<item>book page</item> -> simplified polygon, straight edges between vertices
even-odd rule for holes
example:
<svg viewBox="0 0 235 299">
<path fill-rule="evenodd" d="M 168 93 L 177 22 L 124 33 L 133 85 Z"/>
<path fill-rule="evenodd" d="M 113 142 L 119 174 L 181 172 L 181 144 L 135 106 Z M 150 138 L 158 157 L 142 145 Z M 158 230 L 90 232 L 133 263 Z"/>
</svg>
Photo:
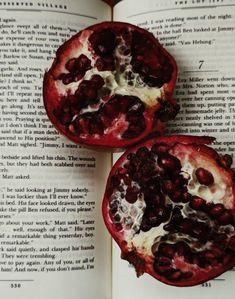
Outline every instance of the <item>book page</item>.
<svg viewBox="0 0 235 299">
<path fill-rule="evenodd" d="M 110 7 L 99 0 L 41 1 L 13 1 L 0 3 L 0 115 L 0 257 L 0 278 L 1 298 L 12 299 L 37 299 L 41 298 L 60 299 L 90 298 L 110 299 L 111 255 L 111 241 L 104 227 L 101 212 L 101 205 L 104 187 L 111 161 L 110 154 L 89 150 L 68 141 L 56 131 L 49 121 L 43 105 L 42 92 L 43 75 L 51 65 L 58 46 L 81 29 L 92 24 L 110 19 Z"/>
<path fill-rule="evenodd" d="M 181 134 L 215 136 L 217 140 L 214 146 L 221 154 L 228 153 L 233 155 L 235 147 L 235 139 L 234 130 L 235 120 L 234 116 L 235 108 L 235 53 L 234 49 L 235 45 L 235 2 L 230 0 L 189 0 L 185 1 L 163 0 L 156 1 L 152 0 L 144 1 L 124 0 L 116 5 L 114 11 L 114 19 L 135 24 L 151 31 L 176 59 L 178 65 L 179 73 L 174 95 L 181 107 L 181 110 L 176 119 L 167 124 L 167 134 Z M 234 285 L 235 273 L 234 269 L 208 282 L 198 286 L 187 288 L 180 288 L 167 286 L 157 281 L 146 274 L 140 278 L 136 278 L 134 269 L 121 259 L 119 249 L 114 243 L 113 256 L 113 299 L 140 298 L 152 299 L 158 296 L 165 298 L 199 298 L 218 299 L 226 294 L 226 298 L 230 299 L 234 297 Z"/>
</svg>

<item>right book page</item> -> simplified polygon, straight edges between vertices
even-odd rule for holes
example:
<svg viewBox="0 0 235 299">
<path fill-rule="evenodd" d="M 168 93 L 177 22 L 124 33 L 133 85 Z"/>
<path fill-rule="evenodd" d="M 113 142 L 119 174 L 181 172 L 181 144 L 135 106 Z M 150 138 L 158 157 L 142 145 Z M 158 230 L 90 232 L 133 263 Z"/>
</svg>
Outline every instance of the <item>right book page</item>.
<svg viewBox="0 0 235 299">
<path fill-rule="evenodd" d="M 178 66 L 178 78 L 175 90 L 175 96 L 181 108 L 180 112 L 174 121 L 167 124 L 167 134 L 207 135 L 216 137 L 215 147 L 221 154 L 228 153 L 233 154 L 235 147 L 235 113 L 235 33 L 235 0 L 188 0 L 184 1 L 164 0 L 150 0 L 146 1 L 124 0 L 116 5 L 114 11 L 114 20 L 132 23 L 151 31 L 175 58 Z M 121 259 L 119 249 L 114 243 L 113 256 L 113 299 L 140 298 L 150 299 L 162 296 L 166 299 L 176 297 L 193 299 L 197 297 L 219 299 L 226 294 L 226 299 L 233 299 L 234 287 L 235 271 L 232 270 L 208 282 L 198 286 L 186 288 L 178 288 L 165 285 L 146 275 L 140 278 L 135 277 L 134 269 Z"/>
</svg>

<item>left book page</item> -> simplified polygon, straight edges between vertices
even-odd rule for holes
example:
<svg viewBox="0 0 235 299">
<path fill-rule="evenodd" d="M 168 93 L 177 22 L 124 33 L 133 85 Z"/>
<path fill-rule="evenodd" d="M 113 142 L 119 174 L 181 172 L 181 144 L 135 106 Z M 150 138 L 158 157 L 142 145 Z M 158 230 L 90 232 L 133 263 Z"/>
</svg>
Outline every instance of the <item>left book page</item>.
<svg viewBox="0 0 235 299">
<path fill-rule="evenodd" d="M 41 298 L 60 299 L 68 298 L 99 299 L 110 299 L 111 278 L 110 240 L 103 225 L 101 214 L 102 195 L 111 160 L 110 155 L 86 149 L 68 141 L 55 130 L 49 122 L 44 109 L 42 97 L 42 84 L 44 72 L 51 66 L 57 47 L 84 27 L 106 20 L 110 20 L 111 8 L 100 0 L 34 1 L 13 1 L 0 3 L 0 125 L 0 275 L 1 299 L 37 299 Z"/>
</svg>

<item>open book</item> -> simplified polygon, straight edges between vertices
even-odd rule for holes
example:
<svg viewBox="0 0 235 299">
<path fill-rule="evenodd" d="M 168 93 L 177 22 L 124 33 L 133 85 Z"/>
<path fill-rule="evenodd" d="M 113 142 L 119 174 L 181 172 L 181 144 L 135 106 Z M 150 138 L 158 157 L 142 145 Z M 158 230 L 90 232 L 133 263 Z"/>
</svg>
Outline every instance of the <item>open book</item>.
<svg viewBox="0 0 235 299">
<path fill-rule="evenodd" d="M 148 0 L 144 1 L 128 0 L 117 1 L 112 11 L 109 5 L 99 0 L 84 0 L 16 1 L 0 2 L 0 140 L 0 272 L 1 298 L 8 299 L 66 299 L 130 299 L 175 298 L 220 298 L 224 295 L 229 299 L 234 297 L 234 271 L 230 271 L 211 281 L 195 287 L 181 288 L 166 286 L 147 275 L 137 279 L 134 270 L 127 262 L 120 259 L 120 250 L 112 241 L 104 226 L 101 214 L 101 203 L 107 177 L 112 161 L 112 154 L 88 150 L 67 140 L 56 131 L 47 118 L 42 101 L 42 79 L 45 72 L 51 64 L 56 50 L 64 41 L 80 30 L 95 23 L 111 20 L 130 22 L 153 32 L 175 58 L 178 64 L 179 73 L 175 96 L 182 108 L 176 119 L 167 125 L 167 134 L 209 135 L 218 137 L 215 147 L 222 152 L 233 153 L 235 148 L 234 126 L 235 122 L 235 38 L 235 0 Z"/>
</svg>

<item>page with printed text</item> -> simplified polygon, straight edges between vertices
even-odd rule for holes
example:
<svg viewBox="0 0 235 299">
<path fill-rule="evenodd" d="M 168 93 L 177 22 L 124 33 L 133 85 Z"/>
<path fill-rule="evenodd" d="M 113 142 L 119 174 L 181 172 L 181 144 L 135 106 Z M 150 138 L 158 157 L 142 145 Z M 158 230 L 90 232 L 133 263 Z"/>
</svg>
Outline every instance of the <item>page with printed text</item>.
<svg viewBox="0 0 235 299">
<path fill-rule="evenodd" d="M 111 13 L 110 6 L 99 0 L 91 0 L 39 1 L 31 0 L 29 1 L 12 1 L 0 2 L 0 124 L 0 257 L 0 280 L 1 298 L 10 299 L 37 299 L 41 298 L 60 299 L 90 298 L 110 299 L 111 286 L 110 282 L 111 272 L 111 241 L 104 227 L 101 215 L 101 201 L 111 160 L 110 154 L 87 149 L 68 141 L 55 130 L 46 116 L 42 98 L 42 85 L 44 73 L 51 65 L 58 47 L 81 29 L 98 22 L 110 20 Z"/>
<path fill-rule="evenodd" d="M 217 138 L 214 147 L 221 153 L 228 153 L 233 155 L 235 148 L 234 122 L 235 89 L 235 48 L 235 2 L 231 0 L 201 0 L 197 1 L 189 0 L 185 1 L 163 0 L 156 1 L 152 0 L 141 1 L 125 0 L 116 5 L 114 11 L 114 20 L 129 22 L 151 31 L 175 58 L 178 66 L 178 78 L 174 95 L 180 106 L 180 111 L 175 120 L 167 124 L 167 134 L 180 134 L 213 136 Z M 218 299 L 224 296 L 228 299 L 234 298 L 234 285 L 235 273 L 233 269 L 216 278 L 201 285 L 187 288 L 180 288 L 164 285 L 146 274 L 139 278 L 136 277 L 134 268 L 120 258 L 120 250 L 114 242 L 113 249 L 113 299 L 141 298 L 152 299 L 158 297 L 169 299 L 174 298 L 199 298 Z"/>
</svg>

